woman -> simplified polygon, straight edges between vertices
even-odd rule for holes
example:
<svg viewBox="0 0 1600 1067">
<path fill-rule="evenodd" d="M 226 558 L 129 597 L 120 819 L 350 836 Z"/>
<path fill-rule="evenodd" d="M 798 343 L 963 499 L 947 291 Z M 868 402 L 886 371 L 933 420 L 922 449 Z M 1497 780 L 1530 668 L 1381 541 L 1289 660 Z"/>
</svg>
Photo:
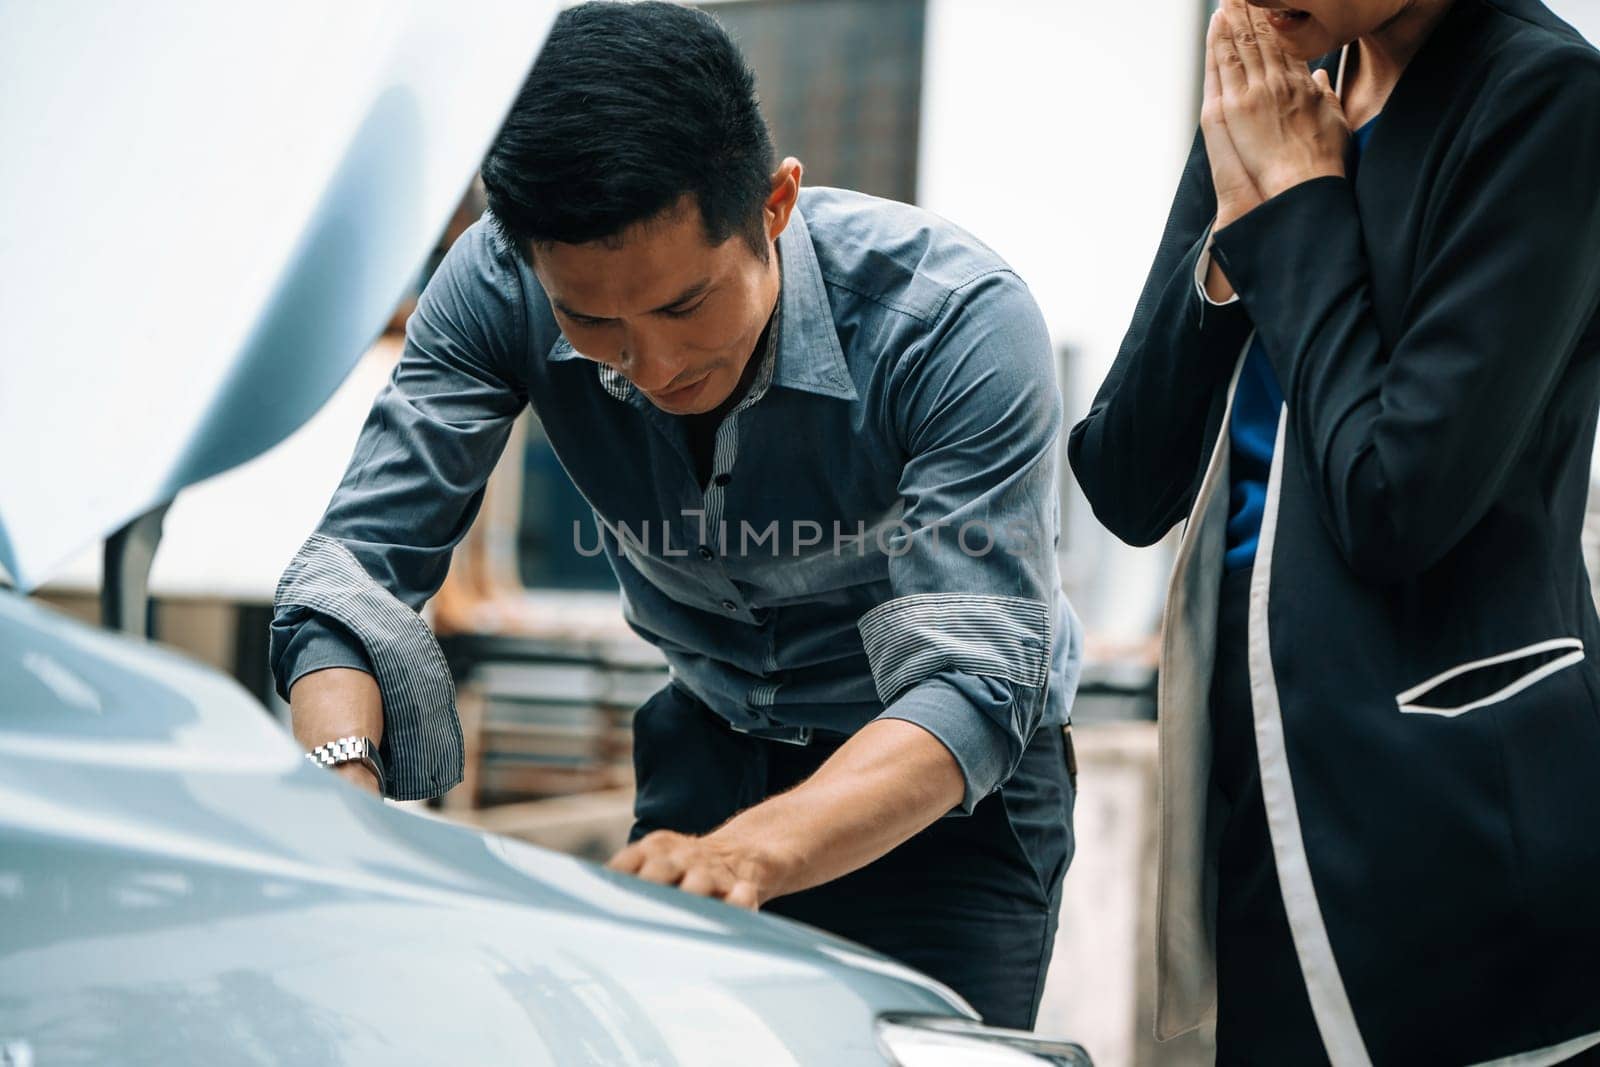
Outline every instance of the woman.
<svg viewBox="0 0 1600 1067">
<path fill-rule="evenodd" d="M 1268 0 L 1229 0 L 1210 28 L 1203 123 L 1152 271 L 1116 363 L 1069 446 L 1073 468 L 1102 522 L 1128 543 L 1150 545 L 1188 516 L 1168 601 L 1161 668 L 1162 802 L 1158 1034 L 1168 1037 L 1197 1025 L 1216 1003 L 1221 1063 L 1558 1063 L 1600 1044 L 1600 629 L 1581 562 L 1579 541 L 1600 377 L 1600 56 L 1535 0 L 1297 0 L 1299 11 Z"/>
</svg>

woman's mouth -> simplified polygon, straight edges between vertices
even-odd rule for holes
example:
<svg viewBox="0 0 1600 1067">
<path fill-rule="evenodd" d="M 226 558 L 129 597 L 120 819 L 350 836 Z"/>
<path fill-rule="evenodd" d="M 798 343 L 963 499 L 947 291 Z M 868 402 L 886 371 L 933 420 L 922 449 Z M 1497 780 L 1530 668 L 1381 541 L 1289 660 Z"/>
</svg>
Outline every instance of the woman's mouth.
<svg viewBox="0 0 1600 1067">
<path fill-rule="evenodd" d="M 1310 12 L 1293 9 L 1283 9 L 1273 8 L 1266 12 L 1268 20 L 1275 31 L 1293 30 L 1305 24 L 1310 18 Z"/>
</svg>

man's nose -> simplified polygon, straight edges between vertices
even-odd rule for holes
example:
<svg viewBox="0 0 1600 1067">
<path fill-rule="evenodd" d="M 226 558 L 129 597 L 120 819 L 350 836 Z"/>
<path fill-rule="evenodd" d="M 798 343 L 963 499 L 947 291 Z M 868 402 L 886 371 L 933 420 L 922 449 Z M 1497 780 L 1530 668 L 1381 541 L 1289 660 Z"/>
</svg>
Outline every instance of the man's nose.
<svg viewBox="0 0 1600 1067">
<path fill-rule="evenodd" d="M 642 331 L 630 333 L 622 356 L 623 372 L 636 387 L 648 393 L 659 393 L 671 387 L 674 379 L 682 375 L 687 367 L 686 361 L 673 351 L 673 346 Z"/>
</svg>

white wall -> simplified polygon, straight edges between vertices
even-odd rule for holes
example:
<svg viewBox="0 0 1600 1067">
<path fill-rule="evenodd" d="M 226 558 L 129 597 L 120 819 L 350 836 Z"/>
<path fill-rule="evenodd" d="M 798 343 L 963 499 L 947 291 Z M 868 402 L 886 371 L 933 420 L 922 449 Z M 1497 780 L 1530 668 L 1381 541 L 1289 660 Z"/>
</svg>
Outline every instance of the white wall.
<svg viewBox="0 0 1600 1067">
<path fill-rule="evenodd" d="M 1592 42 L 1600 44 L 1600 0 L 1546 0 L 1548 7 L 1579 30 Z"/>
<path fill-rule="evenodd" d="M 1078 0 L 930 0 L 925 67 L 919 203 L 973 231 L 1006 258 L 1032 287 L 1057 342 L 1075 350 L 1066 404 L 1068 424 L 1081 417 L 1114 356 L 1150 264 L 1196 124 L 1203 3 L 1198 0 L 1149 0 L 1132 19 L 1127 6 Z M 1067 538 L 1073 549 L 1066 580 L 1091 628 L 1105 635 L 1132 637 L 1150 630 L 1159 606 L 1167 559 L 1162 553 L 1130 550 L 1117 543 L 1070 499 Z"/>
<path fill-rule="evenodd" d="M 919 203 L 969 228 L 1010 260 L 1031 284 L 1057 339 L 1079 346 L 1103 369 L 1117 346 L 1153 253 L 1194 128 L 1200 12 L 1199 0 L 1158 0 L 1141 6 L 1135 23 L 1123 7 L 1084 0 L 930 0 L 925 67 Z"/>
</svg>

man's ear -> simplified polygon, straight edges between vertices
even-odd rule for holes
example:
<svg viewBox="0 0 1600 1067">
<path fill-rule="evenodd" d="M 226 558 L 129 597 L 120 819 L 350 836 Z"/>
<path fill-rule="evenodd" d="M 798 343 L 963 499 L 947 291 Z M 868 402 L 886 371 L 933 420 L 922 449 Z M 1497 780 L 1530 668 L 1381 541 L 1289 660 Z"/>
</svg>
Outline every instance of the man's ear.
<svg viewBox="0 0 1600 1067">
<path fill-rule="evenodd" d="M 797 203 L 803 176 L 803 165 L 793 157 L 786 157 L 779 165 L 771 178 L 771 190 L 764 204 L 764 213 L 766 224 L 766 233 L 769 240 L 775 240 L 786 228 L 791 214 Z"/>
</svg>

